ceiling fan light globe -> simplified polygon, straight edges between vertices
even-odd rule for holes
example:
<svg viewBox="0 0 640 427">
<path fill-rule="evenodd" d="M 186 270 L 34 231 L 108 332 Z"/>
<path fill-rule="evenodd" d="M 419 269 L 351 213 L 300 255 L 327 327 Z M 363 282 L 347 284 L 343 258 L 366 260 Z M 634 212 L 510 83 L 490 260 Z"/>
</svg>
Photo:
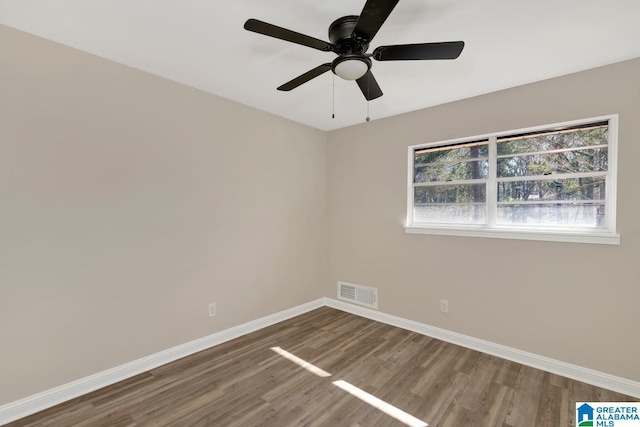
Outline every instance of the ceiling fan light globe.
<svg viewBox="0 0 640 427">
<path fill-rule="evenodd" d="M 344 60 L 336 64 L 334 68 L 334 73 L 341 78 L 345 80 L 356 80 L 360 78 L 366 74 L 369 69 L 369 64 L 361 59 L 356 58 Z"/>
</svg>

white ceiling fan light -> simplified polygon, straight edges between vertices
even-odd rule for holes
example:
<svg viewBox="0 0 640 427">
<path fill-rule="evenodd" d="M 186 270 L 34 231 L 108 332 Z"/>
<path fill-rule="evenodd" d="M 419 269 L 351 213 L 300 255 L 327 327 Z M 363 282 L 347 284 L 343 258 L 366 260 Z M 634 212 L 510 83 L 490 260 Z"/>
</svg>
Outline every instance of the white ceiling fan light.
<svg viewBox="0 0 640 427">
<path fill-rule="evenodd" d="M 350 81 L 357 80 L 366 74 L 369 70 L 371 66 L 371 61 L 366 57 L 353 55 L 355 56 L 342 56 L 335 59 L 332 65 L 332 71 L 340 78 Z"/>
</svg>

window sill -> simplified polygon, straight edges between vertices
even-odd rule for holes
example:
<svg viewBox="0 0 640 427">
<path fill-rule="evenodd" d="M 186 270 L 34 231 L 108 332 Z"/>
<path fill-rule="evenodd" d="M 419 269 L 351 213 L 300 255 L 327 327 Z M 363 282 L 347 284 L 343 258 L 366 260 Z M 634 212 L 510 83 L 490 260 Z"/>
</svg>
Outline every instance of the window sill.
<svg viewBox="0 0 640 427">
<path fill-rule="evenodd" d="M 493 229 L 478 227 L 449 227 L 427 226 L 414 226 L 404 226 L 406 233 L 468 237 L 476 237 L 506 239 L 547 241 L 558 242 L 616 245 L 620 245 L 620 235 L 606 232 L 589 233 L 585 232 L 564 232 L 548 230 L 538 230 L 534 231 L 511 229 Z"/>
</svg>

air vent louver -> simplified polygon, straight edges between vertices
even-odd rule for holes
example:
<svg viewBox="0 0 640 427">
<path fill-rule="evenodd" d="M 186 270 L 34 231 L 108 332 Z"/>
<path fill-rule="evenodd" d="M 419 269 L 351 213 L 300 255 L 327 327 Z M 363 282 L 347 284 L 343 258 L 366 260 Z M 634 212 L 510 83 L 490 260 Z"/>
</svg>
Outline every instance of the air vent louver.
<svg viewBox="0 0 640 427">
<path fill-rule="evenodd" d="M 377 309 L 378 307 L 378 298 L 377 294 L 378 292 L 377 288 L 370 287 L 352 284 L 344 282 L 338 282 L 338 299 Z"/>
</svg>

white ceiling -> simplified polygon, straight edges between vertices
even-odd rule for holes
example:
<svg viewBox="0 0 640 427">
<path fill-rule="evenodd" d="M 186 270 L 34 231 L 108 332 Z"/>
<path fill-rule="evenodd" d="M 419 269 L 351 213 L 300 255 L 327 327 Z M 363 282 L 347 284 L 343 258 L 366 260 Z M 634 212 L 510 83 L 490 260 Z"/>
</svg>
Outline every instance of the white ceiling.
<svg viewBox="0 0 640 427">
<path fill-rule="evenodd" d="M 366 0 L 208 0 L 0 0 L 0 23 L 92 53 L 325 131 L 364 122 L 367 112 L 367 104 L 356 84 L 335 78 L 335 119 L 331 119 L 333 75 L 327 73 L 290 92 L 276 92 L 276 87 L 320 64 L 331 61 L 335 55 L 245 31 L 242 24 L 249 18 L 255 18 L 328 41 L 327 31 L 330 23 L 338 17 L 360 13 Z M 401 0 L 371 44 L 370 51 L 378 45 L 464 40 L 466 46 L 460 57 L 452 61 L 374 62 L 372 70 L 385 95 L 369 104 L 372 120 L 633 58 L 640 57 L 640 0 Z"/>
</svg>

